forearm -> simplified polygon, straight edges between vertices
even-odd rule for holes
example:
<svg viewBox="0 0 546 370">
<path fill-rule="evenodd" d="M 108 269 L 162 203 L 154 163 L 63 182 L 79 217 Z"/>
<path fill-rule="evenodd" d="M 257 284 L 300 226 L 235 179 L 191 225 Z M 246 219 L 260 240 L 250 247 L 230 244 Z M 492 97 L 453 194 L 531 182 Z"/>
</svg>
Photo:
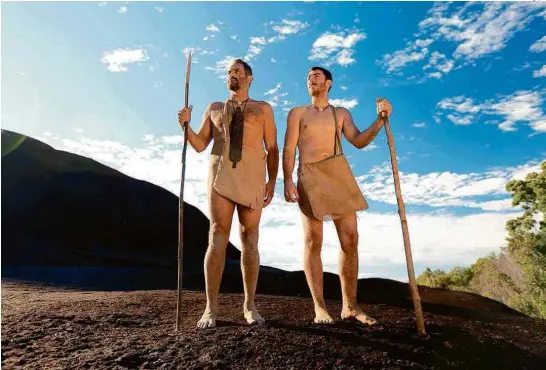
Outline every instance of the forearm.
<svg viewBox="0 0 546 370">
<path fill-rule="evenodd" d="M 287 182 L 293 181 L 292 176 L 295 164 L 295 150 L 284 148 L 283 153 L 283 173 L 284 181 Z"/>
<path fill-rule="evenodd" d="M 354 145 L 358 148 L 361 149 L 368 145 L 368 144 L 372 142 L 385 122 L 385 121 L 382 117 L 378 116 L 376 120 L 366 130 L 362 132 L 356 137 Z"/>
<path fill-rule="evenodd" d="M 205 150 L 208 145 L 208 141 L 203 137 L 193 131 L 189 125 L 188 126 L 188 141 L 189 143 L 196 152 L 201 152 Z"/>
<path fill-rule="evenodd" d="M 268 150 L 267 155 L 267 159 L 268 181 L 270 182 L 275 182 L 277 178 L 278 174 L 279 160 L 279 152 L 278 147 L 275 147 Z"/>
</svg>

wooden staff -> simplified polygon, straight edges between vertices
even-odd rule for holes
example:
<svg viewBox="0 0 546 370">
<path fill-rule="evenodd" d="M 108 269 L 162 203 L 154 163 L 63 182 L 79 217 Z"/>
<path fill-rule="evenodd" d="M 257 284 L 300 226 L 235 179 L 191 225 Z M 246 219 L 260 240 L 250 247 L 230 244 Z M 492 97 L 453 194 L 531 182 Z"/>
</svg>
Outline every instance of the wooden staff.
<svg viewBox="0 0 546 370">
<path fill-rule="evenodd" d="M 390 150 L 392 170 L 394 179 L 394 183 L 402 229 L 409 282 L 410 291 L 414 306 L 416 317 L 418 334 L 426 335 L 420 297 L 415 277 L 407 222 L 404 205 L 401 192 L 399 175 L 393 137 L 391 131 L 388 117 L 385 112 L 381 112 L 382 116 L 386 120 L 384 125 L 387 137 L 388 145 Z"/>
<path fill-rule="evenodd" d="M 184 139 L 182 155 L 182 162 L 181 179 L 179 199 L 179 214 L 178 237 L 178 290 L 177 303 L 176 326 L 176 331 L 179 331 L 181 319 L 182 290 L 183 286 L 183 209 L 184 203 L 183 199 L 185 178 L 186 157 L 188 134 L 188 122 L 184 122 Z M 187 63 L 185 81 L 185 107 L 188 108 L 189 88 L 189 84 L 191 65 L 191 51 L 189 52 Z"/>
</svg>

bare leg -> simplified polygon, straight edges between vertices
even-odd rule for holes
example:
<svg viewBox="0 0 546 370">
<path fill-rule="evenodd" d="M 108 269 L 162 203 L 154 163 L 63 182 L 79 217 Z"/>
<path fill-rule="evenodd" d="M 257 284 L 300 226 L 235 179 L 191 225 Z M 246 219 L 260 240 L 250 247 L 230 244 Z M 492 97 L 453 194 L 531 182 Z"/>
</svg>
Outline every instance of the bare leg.
<svg viewBox="0 0 546 370">
<path fill-rule="evenodd" d="M 252 210 L 246 207 L 238 206 L 238 215 L 240 223 L 240 235 L 242 247 L 241 267 L 243 279 L 245 299 L 243 310 L 244 316 L 246 320 L 249 324 L 260 324 L 266 322 L 259 314 L 255 306 L 255 301 L 254 301 L 259 272 L 260 261 L 258 248 L 259 230 L 259 226 L 262 210 Z"/>
<path fill-rule="evenodd" d="M 205 275 L 207 304 L 204 312 L 197 325 L 200 328 L 208 328 L 215 327 L 218 310 L 217 299 L 221 282 L 225 261 L 226 249 L 229 238 L 233 214 L 235 207 L 234 203 L 218 194 L 215 190 L 210 190 L 210 222 L 209 243 L 205 259 Z"/>
<path fill-rule="evenodd" d="M 342 319 L 355 319 L 366 324 L 374 324 L 375 320 L 366 315 L 358 306 L 357 301 L 358 263 L 358 234 L 356 218 L 356 214 L 349 215 L 334 221 L 340 242 L 341 246 L 339 261 L 339 271 L 342 293 L 343 302 L 341 316 Z"/>
<path fill-rule="evenodd" d="M 332 324 L 334 321 L 327 311 L 323 296 L 323 270 L 321 256 L 321 251 L 323 239 L 323 221 L 310 217 L 302 213 L 302 219 L 303 223 L 305 244 L 304 255 L 304 270 L 309 288 L 313 298 L 315 313 L 315 318 L 313 322 L 323 324 Z"/>
</svg>

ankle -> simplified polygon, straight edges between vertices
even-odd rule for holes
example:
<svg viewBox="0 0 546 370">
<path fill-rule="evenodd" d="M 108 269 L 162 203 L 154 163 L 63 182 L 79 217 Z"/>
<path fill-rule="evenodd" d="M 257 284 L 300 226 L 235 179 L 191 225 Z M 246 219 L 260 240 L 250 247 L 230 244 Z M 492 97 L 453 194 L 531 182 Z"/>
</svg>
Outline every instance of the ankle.
<svg viewBox="0 0 546 370">
<path fill-rule="evenodd" d="M 245 301 L 243 307 L 245 312 L 248 311 L 256 311 L 255 301 Z"/>
<path fill-rule="evenodd" d="M 216 313 L 218 312 L 218 308 L 217 305 L 207 305 L 205 309 L 205 312 L 208 313 Z"/>
</svg>

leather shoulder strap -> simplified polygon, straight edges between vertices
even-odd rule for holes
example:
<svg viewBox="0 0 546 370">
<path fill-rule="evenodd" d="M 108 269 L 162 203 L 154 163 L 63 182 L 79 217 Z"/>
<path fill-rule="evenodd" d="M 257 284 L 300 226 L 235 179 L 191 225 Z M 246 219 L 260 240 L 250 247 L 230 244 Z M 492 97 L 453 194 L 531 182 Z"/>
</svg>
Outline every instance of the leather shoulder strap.
<svg viewBox="0 0 546 370">
<path fill-rule="evenodd" d="M 334 151 L 334 155 L 338 155 L 338 150 L 337 150 L 339 147 L 339 153 L 343 155 L 343 151 L 341 143 L 341 139 L 338 134 L 338 127 L 339 127 L 335 108 L 331 105 L 330 106 L 330 107 L 334 117 L 335 129 L 335 134 Z"/>
</svg>

